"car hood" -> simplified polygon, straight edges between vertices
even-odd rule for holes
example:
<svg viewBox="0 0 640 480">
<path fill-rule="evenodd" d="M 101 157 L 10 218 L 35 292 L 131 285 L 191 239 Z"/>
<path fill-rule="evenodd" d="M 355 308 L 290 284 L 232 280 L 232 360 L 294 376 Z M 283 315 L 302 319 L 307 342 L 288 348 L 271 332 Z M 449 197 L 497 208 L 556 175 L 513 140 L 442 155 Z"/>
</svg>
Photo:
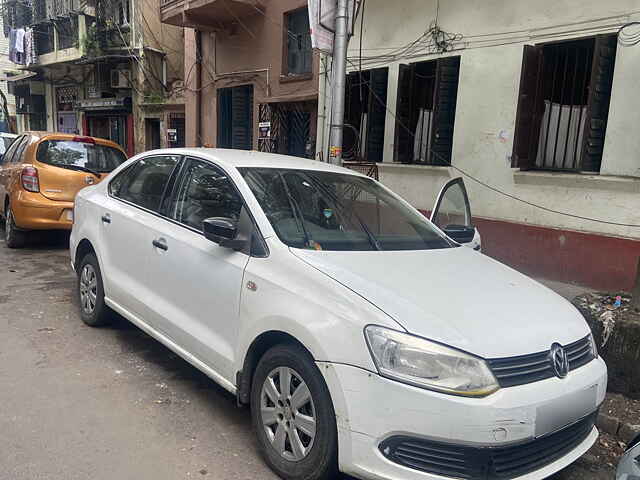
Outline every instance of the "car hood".
<svg viewBox="0 0 640 480">
<path fill-rule="evenodd" d="M 410 333 L 443 343 L 486 358 L 508 357 L 548 350 L 553 343 L 568 344 L 589 334 L 588 326 L 578 311 L 569 302 L 537 282 L 494 260 L 468 248 L 459 247 L 447 249 L 416 251 L 400 251 L 344 252 L 291 249 L 294 255 L 356 293 L 387 314 Z"/>
</svg>

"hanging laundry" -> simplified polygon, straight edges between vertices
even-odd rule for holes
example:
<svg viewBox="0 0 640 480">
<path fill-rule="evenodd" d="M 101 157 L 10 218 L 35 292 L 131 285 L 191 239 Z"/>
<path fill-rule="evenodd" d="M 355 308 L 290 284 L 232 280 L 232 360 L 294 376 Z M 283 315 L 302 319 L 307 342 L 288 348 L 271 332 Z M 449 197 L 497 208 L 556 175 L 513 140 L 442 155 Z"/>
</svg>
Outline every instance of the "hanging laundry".
<svg viewBox="0 0 640 480">
<path fill-rule="evenodd" d="M 25 30 L 24 43 L 24 53 L 25 65 L 29 66 L 36 63 L 37 58 L 36 58 L 34 33 L 32 28 L 28 28 Z"/>
<path fill-rule="evenodd" d="M 15 38 L 16 51 L 21 54 L 24 53 L 24 39 L 25 33 L 26 33 L 24 28 L 20 28 L 16 30 L 16 40 Z"/>
<path fill-rule="evenodd" d="M 16 33 L 16 29 L 12 29 L 10 30 L 9 39 L 9 60 L 14 63 L 18 63 L 18 54 L 16 46 L 16 40 L 17 36 Z"/>
</svg>

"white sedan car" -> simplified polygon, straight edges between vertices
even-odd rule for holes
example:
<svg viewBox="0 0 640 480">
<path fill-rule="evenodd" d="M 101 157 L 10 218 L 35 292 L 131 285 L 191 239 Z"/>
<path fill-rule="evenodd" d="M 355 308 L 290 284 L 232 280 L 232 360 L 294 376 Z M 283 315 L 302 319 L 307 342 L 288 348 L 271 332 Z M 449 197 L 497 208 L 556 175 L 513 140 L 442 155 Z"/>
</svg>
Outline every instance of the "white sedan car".
<svg viewBox="0 0 640 480">
<path fill-rule="evenodd" d="M 268 465 L 283 478 L 297 480 L 331 479 L 338 470 L 365 479 L 543 479 L 574 461 L 596 441 L 595 414 L 606 393 L 607 373 L 584 320 L 572 305 L 538 283 L 452 239 L 402 199 L 376 181 L 347 169 L 292 157 L 254 152 L 210 149 L 171 149 L 144 153 L 123 164 L 108 179 L 77 194 L 70 257 L 77 272 L 81 317 L 89 326 L 103 325 L 114 310 L 200 369 L 250 407 L 259 447 Z M 474 233 L 463 224 L 449 230 L 470 242 Z"/>
</svg>

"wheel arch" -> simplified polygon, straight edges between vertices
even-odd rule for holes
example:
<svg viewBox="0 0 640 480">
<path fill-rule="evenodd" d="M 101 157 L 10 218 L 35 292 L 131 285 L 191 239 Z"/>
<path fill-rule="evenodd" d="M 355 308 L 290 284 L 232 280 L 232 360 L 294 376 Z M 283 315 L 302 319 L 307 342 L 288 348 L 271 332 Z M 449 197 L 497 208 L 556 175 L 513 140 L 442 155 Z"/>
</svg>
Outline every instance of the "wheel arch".
<svg viewBox="0 0 640 480">
<path fill-rule="evenodd" d="M 312 360 L 315 360 L 313 354 L 303 343 L 290 333 L 280 330 L 268 330 L 257 336 L 248 347 L 242 363 L 242 370 L 236 373 L 237 400 L 240 405 L 246 405 L 250 403 L 251 386 L 256 368 L 263 355 L 271 348 L 277 345 L 284 344 L 296 345 L 304 350 L 308 353 Z"/>
<path fill-rule="evenodd" d="M 75 254 L 74 261 L 74 265 L 77 272 L 79 268 L 81 260 L 89 253 L 94 253 L 97 257 L 97 254 L 93 245 L 87 238 L 83 238 L 78 244 Z"/>
</svg>

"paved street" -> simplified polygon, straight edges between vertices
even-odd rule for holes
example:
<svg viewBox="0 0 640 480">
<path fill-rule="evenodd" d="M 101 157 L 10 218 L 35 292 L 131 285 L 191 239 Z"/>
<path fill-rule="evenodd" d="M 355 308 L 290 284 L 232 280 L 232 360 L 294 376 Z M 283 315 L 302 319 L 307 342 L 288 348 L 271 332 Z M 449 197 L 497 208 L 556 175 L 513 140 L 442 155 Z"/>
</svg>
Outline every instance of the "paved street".
<svg viewBox="0 0 640 480">
<path fill-rule="evenodd" d="M 147 479 L 157 480 L 195 478 L 236 479 L 275 479 L 258 457 L 247 410 L 236 408 L 234 398 L 168 350 L 125 321 L 118 321 L 113 327 L 94 329 L 84 326 L 76 312 L 77 306 L 73 295 L 74 279 L 70 269 L 65 236 L 46 235 L 28 249 L 12 252 L 0 242 L 0 408 L 0 480 Z M 579 464 L 558 475 L 555 480 L 612 479 L 612 471 L 605 469 L 594 473 Z"/>
</svg>

